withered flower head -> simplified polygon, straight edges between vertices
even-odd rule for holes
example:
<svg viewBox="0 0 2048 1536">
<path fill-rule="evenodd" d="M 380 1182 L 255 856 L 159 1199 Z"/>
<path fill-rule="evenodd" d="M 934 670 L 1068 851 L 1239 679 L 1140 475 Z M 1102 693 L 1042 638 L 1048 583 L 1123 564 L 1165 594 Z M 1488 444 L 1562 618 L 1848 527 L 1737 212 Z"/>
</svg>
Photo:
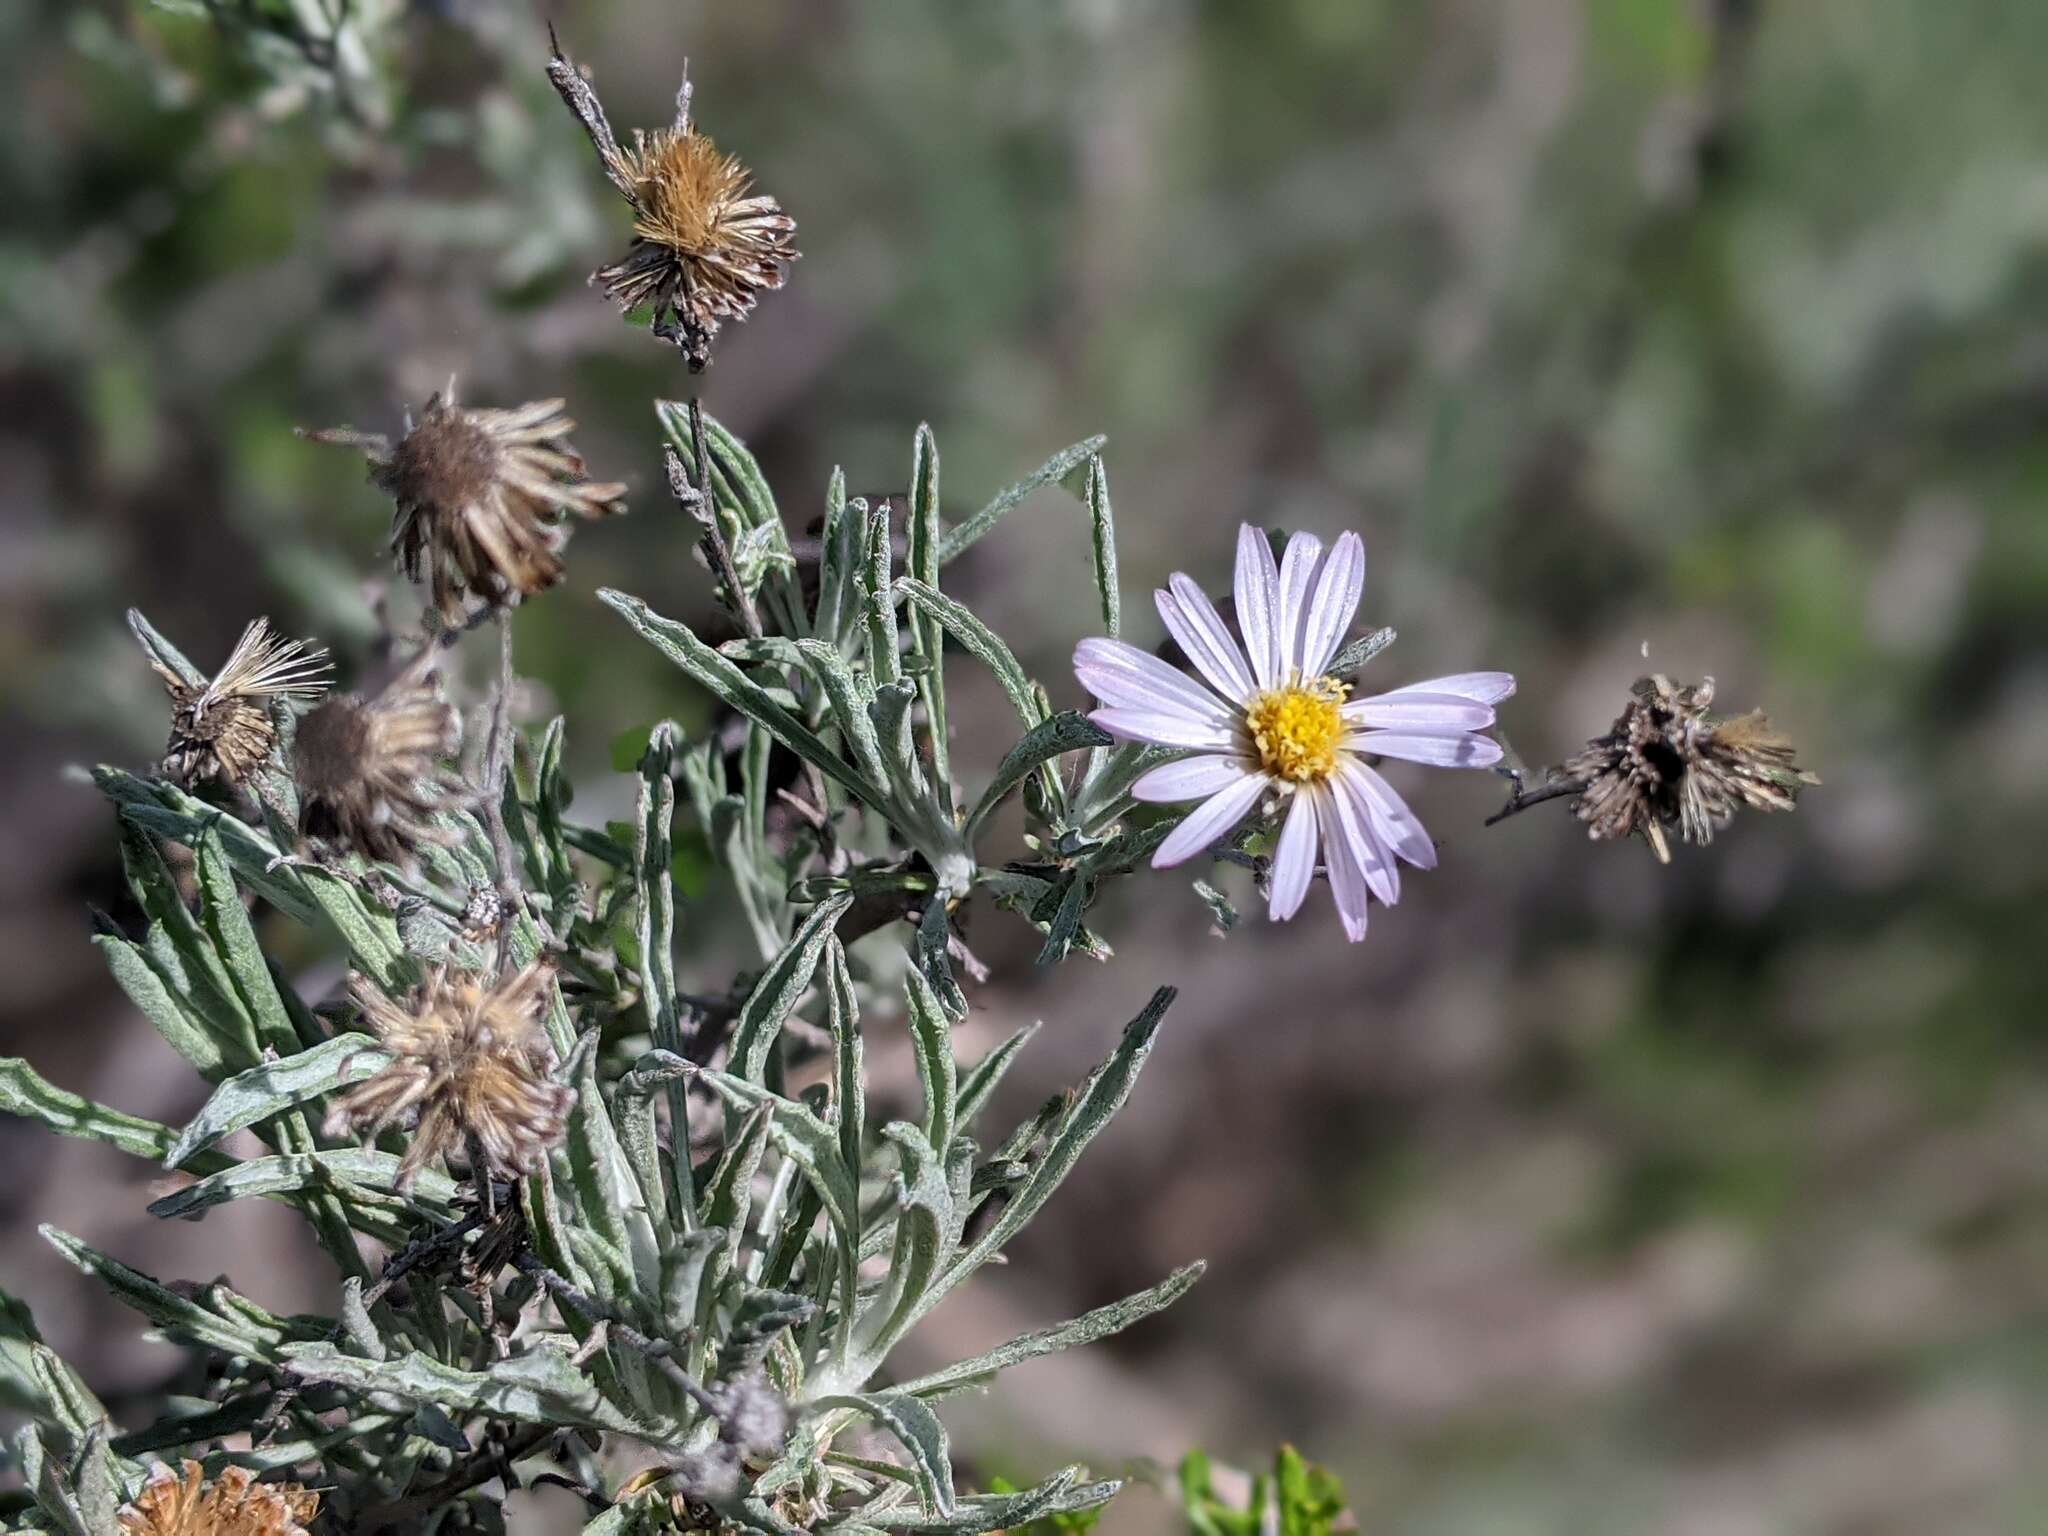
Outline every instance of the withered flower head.
<svg viewBox="0 0 2048 1536">
<path fill-rule="evenodd" d="M 624 311 L 652 306 L 654 334 L 681 347 L 693 372 L 708 365 L 711 344 L 724 320 L 745 320 L 761 294 L 782 287 L 786 265 L 800 258 L 793 242 L 795 223 L 770 196 L 753 193 L 751 175 L 739 160 L 722 152 L 691 123 L 688 78 L 678 93 L 676 118 L 668 129 L 635 130 L 630 150 L 618 144 L 593 88 L 578 68 L 557 49 L 548 66 L 549 77 L 596 147 L 606 174 L 633 210 L 635 237 L 625 257 L 592 275 Z"/>
<path fill-rule="evenodd" d="M 327 1135 L 373 1135 L 403 1120 L 416 1122 L 395 1183 L 402 1192 L 428 1162 L 473 1147 L 493 1176 L 514 1177 L 537 1170 L 563 1135 L 573 1092 L 551 1078 L 556 1062 L 541 1020 L 552 976 L 552 966 L 538 960 L 491 985 L 445 966 L 434 971 L 406 1003 L 393 1002 L 365 977 L 353 980 L 352 995 L 392 1062 L 334 1102 L 323 1124 Z"/>
<path fill-rule="evenodd" d="M 204 1483 L 201 1463 L 186 1459 L 180 1472 L 160 1463 L 154 1467 L 143 1491 L 119 1512 L 119 1527 L 124 1536 L 306 1536 L 319 1507 L 319 1496 L 293 1483 L 260 1483 L 249 1469 L 228 1466 L 212 1484 Z"/>
<path fill-rule="evenodd" d="M 214 679 L 197 685 L 187 681 L 159 650 L 155 635 L 133 610 L 128 620 L 173 702 L 173 719 L 162 767 L 165 777 L 187 787 L 209 778 L 239 787 L 269 757 L 278 736 L 270 705 L 272 700 L 313 700 L 326 690 L 327 651 L 298 640 L 287 641 L 271 633 L 266 619 L 257 619 L 247 627 Z"/>
<path fill-rule="evenodd" d="M 455 403 L 452 380 L 446 395 L 434 395 L 395 446 L 386 437 L 345 428 L 301 432 L 310 440 L 362 447 L 370 457 L 370 480 L 395 500 L 391 544 L 408 579 L 428 582 L 434 606 L 445 625 L 458 628 L 477 610 L 507 608 L 556 584 L 563 572 L 561 552 L 569 537 L 568 515 L 593 518 L 623 511 L 624 484 L 588 481 L 584 461 L 566 439 L 576 424 L 562 414 L 563 399 L 537 401 L 510 410 L 461 408 Z"/>
<path fill-rule="evenodd" d="M 411 867 L 424 843 L 453 841 L 454 833 L 436 824 L 436 817 L 468 796 L 467 785 L 443 762 L 460 751 L 460 716 L 439 690 L 435 653 L 431 645 L 375 696 L 342 695 L 329 699 L 300 720 L 293 744 L 293 767 L 300 798 L 301 835 L 357 851 L 367 859 Z"/>
<path fill-rule="evenodd" d="M 1660 674 L 1637 681 L 1632 700 L 1606 736 L 1597 739 L 1563 765 L 1561 772 L 1583 784 L 1575 809 L 1593 839 L 1619 839 L 1634 834 L 1643 836 L 1661 863 L 1671 859 L 1665 829 L 1676 825 L 1685 841 L 1703 845 L 1743 804 L 1762 810 L 1792 810 L 1800 787 L 1820 783 L 1817 776 L 1796 767 L 1794 748 L 1758 710 L 1726 720 L 1709 715 L 1715 687 L 1711 678 L 1696 686 L 1678 686 Z"/>
</svg>

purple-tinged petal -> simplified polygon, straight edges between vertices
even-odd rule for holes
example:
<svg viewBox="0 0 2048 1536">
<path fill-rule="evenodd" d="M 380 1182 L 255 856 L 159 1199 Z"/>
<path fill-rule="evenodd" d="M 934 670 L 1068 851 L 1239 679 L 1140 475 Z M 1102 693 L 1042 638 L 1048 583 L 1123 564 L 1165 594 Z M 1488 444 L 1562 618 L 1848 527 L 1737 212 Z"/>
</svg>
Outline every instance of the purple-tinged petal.
<svg viewBox="0 0 2048 1536">
<path fill-rule="evenodd" d="M 1322 675 L 1354 620 L 1363 589 L 1365 573 L 1365 552 L 1362 539 L 1354 531 L 1340 535 L 1323 561 L 1305 615 L 1301 633 L 1298 665 L 1304 678 Z"/>
<path fill-rule="evenodd" d="M 1429 732 L 1458 732 L 1485 729 L 1495 722 L 1494 708 L 1451 694 L 1437 694 L 1406 690 L 1349 701 L 1341 710 L 1348 723 L 1369 728 Z"/>
<path fill-rule="evenodd" d="M 1280 677 L 1284 678 L 1302 672 L 1301 641 L 1309 604 L 1309 598 L 1321 560 L 1323 547 L 1320 538 L 1306 531 L 1293 534 L 1287 542 L 1280 561 L 1278 621 Z"/>
<path fill-rule="evenodd" d="M 1353 759 L 1342 759 L 1339 771 L 1342 777 L 1362 795 L 1375 835 L 1403 859 L 1420 868 L 1434 868 L 1437 862 L 1435 847 L 1419 820 L 1401 798 L 1373 769 Z"/>
<path fill-rule="evenodd" d="M 1136 800 L 1151 803 L 1169 803 L 1206 798 L 1228 788 L 1246 776 L 1256 776 L 1257 769 L 1236 756 L 1201 755 L 1165 764 L 1147 771 L 1132 786 L 1130 792 Z"/>
<path fill-rule="evenodd" d="M 1230 730 L 1182 715 L 1154 710 L 1112 707 L 1092 711 L 1088 718 L 1118 739 L 1153 745 L 1216 752 L 1232 750 L 1235 744 Z"/>
<path fill-rule="evenodd" d="M 1447 734 L 1389 731 L 1368 731 L 1348 735 L 1343 743 L 1348 750 L 1448 768 L 1483 768 L 1493 766 L 1503 758 L 1502 748 L 1490 738 L 1467 733 Z"/>
<path fill-rule="evenodd" d="M 1318 853 L 1317 822 L 1313 795 L 1304 790 L 1294 794 L 1273 854 L 1269 901 L 1269 919 L 1276 922 L 1289 920 L 1299 911 L 1312 882 Z"/>
<path fill-rule="evenodd" d="M 1243 705 L 1254 691 L 1254 681 L 1244 653 L 1205 594 L 1190 578 L 1177 572 L 1169 579 L 1169 590 L 1155 591 L 1155 602 L 1165 627 L 1210 685 L 1232 702 Z"/>
<path fill-rule="evenodd" d="M 1348 849 L 1371 893 L 1387 906 L 1397 904 L 1400 894 L 1399 868 L 1394 855 L 1374 825 L 1374 811 L 1361 783 L 1354 781 L 1341 772 L 1329 785 Z"/>
<path fill-rule="evenodd" d="M 1255 682 L 1261 690 L 1275 686 L 1282 678 L 1281 639 L 1278 627 L 1278 575 L 1269 543 L 1263 531 L 1245 523 L 1239 530 L 1233 588 L 1237 618 Z"/>
<path fill-rule="evenodd" d="M 1353 943 L 1363 941 L 1368 927 L 1368 888 L 1338 807 L 1342 793 L 1328 783 L 1314 789 L 1324 863 L 1336 906 L 1347 937 Z"/>
<path fill-rule="evenodd" d="M 1516 681 L 1510 673 L 1489 671 L 1475 671 L 1420 681 L 1392 690 L 1389 697 L 1415 693 L 1456 696 L 1487 705 L 1496 704 L 1515 693 Z"/>
<path fill-rule="evenodd" d="M 1077 679 L 1104 703 L 1118 708 L 1134 708 L 1181 714 L 1193 720 L 1229 727 L 1238 720 L 1238 712 L 1197 683 L 1158 658 L 1120 640 L 1095 637 L 1080 641 L 1074 653 L 1074 668 Z"/>
<path fill-rule="evenodd" d="M 1234 828 L 1252 808 L 1267 784 L 1263 777 L 1254 774 L 1218 793 L 1192 810 L 1172 831 L 1154 854 L 1151 865 L 1158 870 L 1172 867 L 1202 851 Z"/>
</svg>

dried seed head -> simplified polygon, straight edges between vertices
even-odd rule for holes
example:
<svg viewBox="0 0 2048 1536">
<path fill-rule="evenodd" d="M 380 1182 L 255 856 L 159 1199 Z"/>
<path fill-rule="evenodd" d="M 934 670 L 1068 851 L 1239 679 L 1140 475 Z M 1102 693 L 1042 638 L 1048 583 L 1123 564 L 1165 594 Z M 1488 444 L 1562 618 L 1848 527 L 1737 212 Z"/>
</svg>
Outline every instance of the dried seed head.
<svg viewBox="0 0 2048 1536">
<path fill-rule="evenodd" d="M 1715 693 L 1711 677 L 1698 686 L 1677 686 L 1660 674 L 1637 681 L 1633 699 L 1606 736 L 1595 740 L 1561 767 L 1562 773 L 1584 784 L 1575 811 L 1595 840 L 1642 835 L 1662 863 L 1670 859 L 1666 828 L 1676 826 L 1686 841 L 1704 845 L 1743 804 L 1762 810 L 1792 810 L 1800 787 L 1820 783 L 1816 775 L 1796 767 L 1793 744 L 1773 729 L 1761 711 L 1719 721 L 1708 713 Z"/>
<path fill-rule="evenodd" d="M 537 961 L 489 986 L 473 976 L 444 967 L 434 971 L 406 1003 L 393 1002 L 369 978 L 356 977 L 352 989 L 355 1001 L 392 1061 L 334 1102 L 324 1122 L 327 1134 L 373 1135 L 394 1124 L 412 1123 L 412 1139 L 399 1168 L 397 1187 L 405 1190 L 425 1164 L 473 1148 L 487 1167 L 476 1171 L 509 1178 L 536 1171 L 563 1137 L 572 1090 L 552 1079 L 556 1061 L 541 1021 L 552 978 L 552 965 Z"/>
<path fill-rule="evenodd" d="M 141 1493 L 118 1513 L 122 1536 L 306 1536 L 319 1507 L 319 1496 L 293 1483 L 258 1483 L 253 1472 L 243 1467 L 227 1467 L 213 1483 L 203 1483 L 203 1468 L 198 1461 L 185 1460 L 181 1472 L 157 1463 Z"/>
<path fill-rule="evenodd" d="M 173 703 L 172 725 L 162 765 L 164 775 L 184 787 L 212 778 L 239 787 L 269 758 L 278 736 L 271 710 L 272 700 L 311 701 L 326 690 L 327 652 L 304 641 L 287 641 L 272 634 L 265 618 L 249 624 L 214 679 L 196 686 L 180 675 L 158 651 L 150 632 L 131 614 L 130 622 Z"/>
<path fill-rule="evenodd" d="M 341 695 L 328 700 L 300 721 L 293 744 L 293 767 L 300 798 L 301 835 L 356 851 L 367 859 L 411 867 L 423 843 L 451 841 L 455 835 L 436 819 L 469 795 L 466 784 L 443 763 L 460 751 L 460 715 L 440 694 L 435 654 L 430 647 L 375 696 Z"/>
<path fill-rule="evenodd" d="M 554 585 L 564 572 L 560 553 L 569 536 L 568 516 L 591 518 L 623 512 L 624 484 L 590 482 L 583 461 L 566 439 L 576 424 L 562 414 L 562 399 L 535 402 L 510 410 L 460 408 L 454 403 L 452 383 L 448 394 L 434 396 L 395 447 L 385 437 L 338 429 L 301 433 L 312 440 L 361 446 L 371 459 L 370 479 L 395 500 L 391 544 L 408 579 L 427 582 L 442 623 L 457 628 L 481 610 L 509 607 Z"/>
<path fill-rule="evenodd" d="M 608 177 L 626 199 L 634 213 L 634 239 L 625 257 L 593 274 L 624 311 L 651 305 L 654 334 L 683 348 L 693 372 L 708 365 L 711 345 L 724 320 L 745 320 L 762 294 L 782 287 L 788 265 L 801 257 L 793 242 L 795 224 L 772 197 L 752 192 L 752 176 L 739 160 L 718 150 L 690 121 L 688 80 L 679 94 L 677 118 L 670 128 L 635 132 L 631 149 L 617 144 L 593 89 L 575 65 L 557 51 L 549 66 L 549 76 L 596 146 Z"/>
</svg>

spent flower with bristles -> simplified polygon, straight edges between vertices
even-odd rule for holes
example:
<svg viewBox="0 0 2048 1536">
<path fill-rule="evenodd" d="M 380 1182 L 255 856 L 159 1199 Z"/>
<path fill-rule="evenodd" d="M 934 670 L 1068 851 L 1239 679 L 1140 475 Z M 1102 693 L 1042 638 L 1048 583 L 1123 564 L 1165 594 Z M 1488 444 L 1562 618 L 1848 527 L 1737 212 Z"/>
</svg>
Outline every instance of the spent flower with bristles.
<svg viewBox="0 0 2048 1536">
<path fill-rule="evenodd" d="M 216 676 L 195 686 L 169 664 L 138 614 L 130 613 L 130 623 L 173 703 L 172 725 L 162 764 L 164 776 L 187 788 L 210 778 L 239 788 L 271 756 L 278 734 L 272 707 L 275 702 L 310 702 L 325 692 L 330 665 L 325 650 L 303 640 L 286 640 L 272 633 L 265 618 L 249 623 Z"/>
<path fill-rule="evenodd" d="M 370 459 L 370 480 L 395 500 L 391 545 L 408 580 L 427 583 L 435 609 L 445 626 L 457 627 L 482 610 L 503 609 L 544 591 L 561 579 L 571 516 L 589 519 L 622 512 L 625 484 L 590 481 L 583 460 L 566 439 L 575 426 L 559 398 L 528 403 L 510 410 L 458 407 L 452 382 L 447 393 L 434 395 L 395 445 L 385 436 L 341 428 L 301 432 L 309 440 L 361 447 Z"/>
<path fill-rule="evenodd" d="M 340 695 L 327 700 L 300 720 L 293 744 L 293 770 L 300 798 L 300 832 L 307 838 L 361 854 L 366 859 L 411 867 L 425 843 L 452 841 L 455 836 L 439 819 L 469 797 L 468 785 L 445 763 L 461 749 L 460 715 L 440 693 L 436 654 L 431 645 L 374 696 Z"/>
<path fill-rule="evenodd" d="M 1661 863 L 1671 860 L 1666 828 L 1676 827 L 1685 841 L 1704 845 L 1741 806 L 1777 811 L 1793 810 L 1799 789 L 1821 781 L 1796 765 L 1794 747 L 1759 710 L 1721 720 L 1708 713 L 1716 691 L 1712 677 L 1697 685 L 1676 685 L 1661 674 L 1640 679 L 1632 688 L 1633 697 L 1608 734 L 1594 740 L 1560 767 L 1561 778 L 1582 784 L 1574 811 L 1596 841 L 1641 835 Z"/>
<path fill-rule="evenodd" d="M 1159 847 L 1152 862 L 1160 869 L 1182 863 L 1227 835 L 1268 795 L 1286 805 L 1272 860 L 1269 915 L 1283 921 L 1300 910 L 1321 857 L 1347 937 L 1356 942 L 1366 935 L 1368 895 L 1390 906 L 1399 899 L 1399 860 L 1425 869 L 1436 865 L 1435 847 L 1416 816 L 1365 758 L 1385 756 L 1444 767 L 1488 767 L 1501 758 L 1499 745 L 1479 733 L 1494 724 L 1494 706 L 1515 688 L 1505 672 L 1474 672 L 1442 677 L 1356 700 L 1328 670 L 1355 615 L 1365 582 L 1363 540 L 1346 532 L 1329 549 L 1307 532 L 1293 535 L 1277 565 L 1265 532 L 1245 524 L 1238 540 L 1233 596 L 1243 647 L 1194 580 L 1179 572 L 1154 596 L 1161 618 L 1200 676 L 1200 682 L 1132 645 L 1113 639 L 1085 639 L 1075 651 L 1075 675 L 1104 704 L 1089 717 L 1118 739 L 1183 750 L 1190 755 L 1147 771 L 1132 787 L 1135 798 L 1155 802 L 1199 801 Z"/>
<path fill-rule="evenodd" d="M 134 1501 L 118 1511 L 121 1536 L 306 1536 L 319 1508 L 319 1495 L 293 1483 L 261 1483 L 247 1467 L 227 1466 L 213 1483 L 204 1482 L 202 1463 L 186 1459 L 179 1471 L 160 1463 L 153 1468 L 146 1485 Z"/>
<path fill-rule="evenodd" d="M 334 1102 L 323 1124 L 327 1134 L 372 1136 L 393 1125 L 411 1124 L 411 1141 L 400 1163 L 396 1186 L 404 1191 L 426 1164 L 464 1150 L 483 1161 L 477 1176 L 514 1178 L 537 1170 L 562 1139 L 573 1093 L 553 1078 L 557 1063 L 542 1022 L 553 978 L 552 965 L 538 960 L 492 983 L 446 966 L 435 969 L 406 1001 L 393 1001 L 370 978 L 355 977 L 351 994 L 390 1062 Z"/>
<path fill-rule="evenodd" d="M 631 148 L 618 144 L 596 94 L 580 69 L 557 49 L 548 66 L 548 76 L 595 145 L 606 175 L 633 210 L 633 239 L 626 256 L 592 275 L 625 312 L 651 306 L 653 333 L 682 347 L 693 372 L 708 365 L 711 346 L 724 320 L 744 321 L 762 294 L 782 287 L 787 265 L 800 258 L 793 242 L 795 223 L 772 197 L 752 191 L 752 175 L 738 159 L 719 150 L 691 121 L 688 78 L 677 95 L 677 114 L 671 127 L 634 131 Z"/>
</svg>

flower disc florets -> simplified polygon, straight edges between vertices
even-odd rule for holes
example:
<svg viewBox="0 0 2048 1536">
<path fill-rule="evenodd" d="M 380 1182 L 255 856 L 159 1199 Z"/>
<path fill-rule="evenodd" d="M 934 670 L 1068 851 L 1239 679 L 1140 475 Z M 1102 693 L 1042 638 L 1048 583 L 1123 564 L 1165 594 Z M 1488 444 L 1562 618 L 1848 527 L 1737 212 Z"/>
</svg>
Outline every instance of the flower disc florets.
<svg viewBox="0 0 2048 1536">
<path fill-rule="evenodd" d="M 1340 709 L 1350 689 L 1330 676 L 1304 681 L 1257 693 L 1247 706 L 1245 728 L 1257 750 L 1263 770 L 1274 777 L 1296 783 L 1318 783 L 1331 777 L 1337 770 L 1339 749 L 1348 730 Z"/>
<path fill-rule="evenodd" d="M 243 1467 L 227 1466 L 215 1482 L 204 1483 L 201 1462 L 186 1459 L 180 1472 L 160 1463 L 154 1467 L 143 1491 L 117 1514 L 121 1536 L 305 1536 L 319 1509 L 319 1496 L 293 1483 L 258 1483 L 254 1473 Z"/>
</svg>

